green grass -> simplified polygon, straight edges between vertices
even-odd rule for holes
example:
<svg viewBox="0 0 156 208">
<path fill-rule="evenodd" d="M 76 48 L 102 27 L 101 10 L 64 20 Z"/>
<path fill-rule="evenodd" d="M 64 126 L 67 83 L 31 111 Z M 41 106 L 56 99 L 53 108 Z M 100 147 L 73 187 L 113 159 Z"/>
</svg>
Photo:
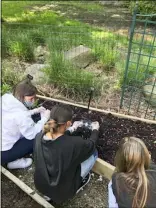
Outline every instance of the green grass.
<svg viewBox="0 0 156 208">
<path fill-rule="evenodd" d="M 93 2 L 89 1 L 89 2 L 84 1 L 86 2 L 80 1 L 82 2 L 76 1 L 78 2 L 70 1 L 62 1 L 61 4 L 64 5 L 69 5 L 70 7 L 73 6 L 76 8 L 83 10 L 85 10 L 91 12 L 100 12 L 104 11 L 104 6 L 103 6 L 99 4 L 96 3 L 98 2 Z"/>
<path fill-rule="evenodd" d="M 126 79 L 124 80 L 125 68 L 125 62 L 127 61 L 121 62 L 117 62 L 118 73 L 120 74 L 120 85 L 123 85 L 124 81 L 126 83 L 124 84 L 129 85 L 139 87 L 143 86 L 146 81 L 147 80 L 152 77 L 152 76 L 156 71 L 156 67 L 155 69 L 156 63 L 156 58 L 152 58 L 140 56 L 140 60 L 138 65 L 136 61 L 136 63 L 133 63 L 134 61 L 135 62 L 136 56 L 132 59 L 133 61 L 133 62 L 132 61 L 129 62 L 129 66 L 127 74 Z"/>
<path fill-rule="evenodd" d="M 50 10 L 36 11 L 29 10 L 37 6 L 39 7 L 49 3 L 47 0 L 46 2 L 40 1 L 2 1 L 2 16 L 4 20 L 12 24 L 3 24 L 2 29 L 2 58 L 9 56 L 15 56 L 22 60 L 30 62 L 34 61 L 34 48 L 40 45 L 46 45 L 51 55 L 47 61 L 51 63 L 51 67 L 45 70 L 52 83 L 54 83 L 59 87 L 71 92 L 81 95 L 85 94 L 90 87 L 93 86 L 100 91 L 101 87 L 101 80 L 93 76 L 93 74 L 80 70 L 73 66 L 68 62 L 63 60 L 62 54 L 63 52 L 81 44 L 90 47 L 93 53 L 99 62 L 103 64 L 108 71 L 114 69 L 118 70 L 119 78 L 119 88 L 123 83 L 126 57 L 120 58 L 121 56 L 119 48 L 126 49 L 128 46 L 128 42 L 127 37 L 105 30 L 100 29 L 78 21 L 70 19 L 60 15 L 51 9 Z M 138 74 L 136 77 L 136 65 L 131 64 L 128 71 L 127 82 L 136 85 L 136 83 L 140 83 L 145 80 L 145 67 L 139 66 L 138 70 Z M 92 2 L 86 4 L 78 2 L 63 2 L 62 0 L 61 4 L 73 6 L 83 10 L 89 11 L 100 12 L 98 11 L 104 12 L 104 7 L 96 3 Z M 144 46 L 142 50 L 145 54 L 150 52 L 150 48 L 145 46 Z M 141 58 L 141 62 L 147 65 L 148 61 L 146 57 Z M 138 52 L 139 50 L 138 45 L 133 45 L 132 50 Z M 148 73 L 150 75 L 154 73 L 154 68 L 150 67 Z M 151 60 L 150 65 L 156 66 L 155 59 Z M 145 40 L 143 44 L 147 45 L 151 44 L 151 41 Z M 133 61 L 137 61 L 137 55 L 133 56 Z M 156 56 L 156 50 L 154 49 L 151 54 Z M 5 82 L 5 87 L 7 90 L 7 82 Z M 137 38 L 135 41 L 139 41 Z"/>
<path fill-rule="evenodd" d="M 11 18 L 17 18 L 22 16 L 20 15 L 27 13 L 29 11 L 30 7 L 31 5 L 31 7 L 36 5 L 40 6 L 45 4 L 49 2 L 47 1 L 26 1 L 22 0 L 24 1 L 2 1 L 2 17 L 6 18 L 4 19 Z"/>
<path fill-rule="evenodd" d="M 53 53 L 52 55 L 51 53 L 50 63 L 50 67 L 44 70 L 45 72 L 48 76 L 50 80 L 51 81 L 49 82 L 54 84 L 62 90 L 65 94 L 69 92 L 71 96 L 81 96 L 84 100 L 87 96 L 88 98 L 88 93 L 91 87 L 95 87 L 95 96 L 99 95 L 100 91 L 100 87 L 102 83 L 94 77 L 94 75 L 86 71 L 79 69 L 75 67 L 69 62 L 64 60 L 62 55 L 58 53 Z"/>
<path fill-rule="evenodd" d="M 2 62 L 2 81 L 1 79 L 2 83 L 1 94 L 3 95 L 4 93 L 12 91 L 13 86 L 14 86 L 20 81 L 21 77 L 21 76 L 20 72 L 15 71 L 17 72 L 15 72 L 12 68 L 13 66 L 9 64 L 4 62 L 3 64 Z"/>
</svg>

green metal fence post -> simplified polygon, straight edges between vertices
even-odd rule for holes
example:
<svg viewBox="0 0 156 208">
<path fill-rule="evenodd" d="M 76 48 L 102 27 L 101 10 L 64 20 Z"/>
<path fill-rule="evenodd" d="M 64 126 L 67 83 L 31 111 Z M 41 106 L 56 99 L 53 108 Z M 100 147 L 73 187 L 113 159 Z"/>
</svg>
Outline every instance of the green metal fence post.
<svg viewBox="0 0 156 208">
<path fill-rule="evenodd" d="M 129 66 L 130 54 L 131 53 L 132 43 L 134 32 L 136 21 L 136 16 L 138 8 L 138 5 L 137 2 L 134 10 L 132 22 L 130 32 L 130 37 L 128 49 L 127 59 L 126 64 L 124 77 L 124 81 L 122 89 L 121 99 L 120 104 L 120 108 L 122 108 L 123 104 L 124 95 L 126 86 L 126 80 Z"/>
</svg>

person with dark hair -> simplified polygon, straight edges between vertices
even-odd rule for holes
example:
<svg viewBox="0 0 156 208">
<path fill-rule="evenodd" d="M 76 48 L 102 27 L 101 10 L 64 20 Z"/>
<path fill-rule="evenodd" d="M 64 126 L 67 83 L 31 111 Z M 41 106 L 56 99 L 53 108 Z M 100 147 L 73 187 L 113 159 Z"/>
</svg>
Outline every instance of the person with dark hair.
<svg viewBox="0 0 156 208">
<path fill-rule="evenodd" d="M 46 124 L 43 131 L 37 135 L 35 140 L 34 155 L 34 162 L 35 166 L 34 181 L 36 188 L 47 198 L 51 199 L 54 203 L 59 204 L 73 197 L 77 193 L 89 182 L 90 178 L 90 171 L 95 163 L 97 158 L 96 143 L 98 136 L 99 123 L 95 122 L 91 123 L 92 132 L 90 138 L 86 140 L 79 136 L 72 136 L 71 133 L 75 131 L 79 127 L 82 125 L 82 121 L 75 121 L 72 126 L 72 110 L 68 106 L 62 105 L 57 105 L 59 106 L 54 106 L 50 114 L 50 120 Z"/>
<path fill-rule="evenodd" d="M 116 208 L 120 207 L 129 208 L 142 208 L 146 207 L 151 208 L 156 208 L 156 165 L 151 162 L 151 156 L 147 148 L 142 140 L 138 138 L 134 137 L 127 137 L 122 140 L 119 149 L 116 154 L 115 161 L 116 168 L 111 180 L 109 184 L 109 208 Z"/>
<path fill-rule="evenodd" d="M 24 168 L 29 167 L 32 163 L 32 158 L 22 158 L 25 156 L 33 152 L 33 145 L 35 136 L 41 131 L 44 125 L 48 120 L 50 116 L 50 111 L 42 107 L 37 108 L 29 110 L 34 104 L 37 91 L 36 87 L 32 85 L 31 81 L 27 78 L 21 82 L 16 85 L 13 91 L 13 94 L 7 93 L 2 96 L 2 142 L 1 161 L 2 165 L 7 164 L 8 169 Z M 36 123 L 32 120 L 32 115 L 42 113 L 41 119 Z"/>
</svg>

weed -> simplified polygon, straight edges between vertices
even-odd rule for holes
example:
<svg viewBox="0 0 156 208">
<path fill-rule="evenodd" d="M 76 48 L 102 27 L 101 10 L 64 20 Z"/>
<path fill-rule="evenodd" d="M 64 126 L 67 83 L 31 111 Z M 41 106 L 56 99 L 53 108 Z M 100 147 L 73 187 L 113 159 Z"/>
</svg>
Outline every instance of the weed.
<svg viewBox="0 0 156 208">
<path fill-rule="evenodd" d="M 12 87 L 9 85 L 5 83 L 4 85 L 2 82 L 1 95 L 2 95 L 6 93 L 11 91 Z"/>
</svg>

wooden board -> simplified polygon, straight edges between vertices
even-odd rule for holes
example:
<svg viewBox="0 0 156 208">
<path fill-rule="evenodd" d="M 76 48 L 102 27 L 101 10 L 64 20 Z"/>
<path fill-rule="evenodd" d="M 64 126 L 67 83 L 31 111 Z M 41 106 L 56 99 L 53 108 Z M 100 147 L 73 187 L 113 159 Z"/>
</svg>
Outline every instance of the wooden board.
<svg viewBox="0 0 156 208">
<path fill-rule="evenodd" d="M 128 115 L 117 113 L 101 109 L 91 107 L 88 109 L 99 112 L 106 114 L 110 114 L 109 113 L 117 117 L 122 118 L 130 119 L 132 120 L 144 122 L 151 124 L 156 124 L 156 121 L 154 120 L 150 120 L 141 118 Z M 69 102 L 62 100 L 57 99 L 43 96 L 39 95 L 37 95 L 38 98 L 51 101 L 56 102 L 64 103 L 65 104 L 74 106 L 82 108 L 86 108 L 85 109 L 89 107 L 82 105 L 74 103 Z"/>
<path fill-rule="evenodd" d="M 94 172 L 105 177 L 110 180 L 115 169 L 115 167 L 110 164 L 99 158 L 96 160 L 96 162 L 92 170 L 94 171 L 92 172 Z"/>
<path fill-rule="evenodd" d="M 49 203 L 42 197 L 33 190 L 22 181 L 14 175 L 8 171 L 8 170 L 3 167 L 1 167 L 1 172 L 8 178 L 13 182 L 28 195 L 32 198 L 39 204 L 45 208 L 55 208 Z"/>
</svg>

